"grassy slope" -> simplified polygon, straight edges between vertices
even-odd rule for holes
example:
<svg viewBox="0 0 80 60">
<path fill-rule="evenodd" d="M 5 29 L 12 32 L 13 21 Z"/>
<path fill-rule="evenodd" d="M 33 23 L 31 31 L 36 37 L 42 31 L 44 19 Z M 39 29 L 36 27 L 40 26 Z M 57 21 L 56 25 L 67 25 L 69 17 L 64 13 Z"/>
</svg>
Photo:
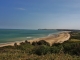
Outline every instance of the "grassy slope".
<svg viewBox="0 0 80 60">
<path fill-rule="evenodd" d="M 79 39 L 80 33 L 78 32 L 79 33 L 75 32 L 77 33 L 71 33 L 71 37 L 70 40 L 61 44 L 55 44 L 52 46 L 51 47 L 46 45 L 45 43 L 40 44 L 42 45 L 38 45 L 36 44 L 32 45 L 28 43 L 23 43 L 19 46 L 15 45 L 16 46 L 11 46 L 1 47 L 0 50 L 0 60 L 79 60 L 80 58 L 80 54 L 77 53 L 80 53 L 80 50 L 78 49 L 80 46 L 80 37 Z M 44 54 L 39 55 L 37 54 L 42 53 Z"/>
</svg>

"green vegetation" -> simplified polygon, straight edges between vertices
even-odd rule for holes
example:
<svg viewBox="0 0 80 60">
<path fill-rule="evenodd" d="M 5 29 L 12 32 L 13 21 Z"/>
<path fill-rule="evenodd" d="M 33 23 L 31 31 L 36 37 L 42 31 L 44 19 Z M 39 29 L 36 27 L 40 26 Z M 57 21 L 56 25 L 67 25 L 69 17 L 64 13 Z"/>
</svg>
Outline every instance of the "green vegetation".
<svg viewBox="0 0 80 60">
<path fill-rule="evenodd" d="M 26 40 L 25 42 L 21 42 L 20 45 L 17 45 L 17 43 L 14 44 L 14 46 L 5 46 L 0 48 L 0 60 L 80 60 L 80 40 L 79 35 L 80 37 L 80 32 L 71 32 L 71 34 L 70 32 L 71 36 L 70 40 L 67 41 L 63 43 L 56 43 L 51 46 L 50 47 L 49 43 L 43 40 L 42 40 L 38 42 L 34 42 L 31 44 Z"/>
<path fill-rule="evenodd" d="M 69 39 L 79 39 L 80 41 L 80 32 L 71 32 L 70 35 L 71 33 L 71 38 Z"/>
<path fill-rule="evenodd" d="M 38 41 L 40 42 L 33 42 L 32 45 L 45 45 L 49 46 L 51 45 L 47 42 L 43 40 Z"/>
</svg>

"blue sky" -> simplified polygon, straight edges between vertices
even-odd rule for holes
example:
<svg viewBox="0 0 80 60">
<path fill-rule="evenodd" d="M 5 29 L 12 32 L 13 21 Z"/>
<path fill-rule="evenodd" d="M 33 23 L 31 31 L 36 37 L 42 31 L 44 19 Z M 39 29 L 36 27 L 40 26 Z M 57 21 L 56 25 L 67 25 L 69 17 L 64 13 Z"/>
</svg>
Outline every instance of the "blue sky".
<svg viewBox="0 0 80 60">
<path fill-rule="evenodd" d="M 35 29 L 42 28 L 46 28 L 53 29 L 51 28 L 56 29 L 80 29 L 80 0 L 0 0 L 0 28 L 15 29 Z"/>
</svg>

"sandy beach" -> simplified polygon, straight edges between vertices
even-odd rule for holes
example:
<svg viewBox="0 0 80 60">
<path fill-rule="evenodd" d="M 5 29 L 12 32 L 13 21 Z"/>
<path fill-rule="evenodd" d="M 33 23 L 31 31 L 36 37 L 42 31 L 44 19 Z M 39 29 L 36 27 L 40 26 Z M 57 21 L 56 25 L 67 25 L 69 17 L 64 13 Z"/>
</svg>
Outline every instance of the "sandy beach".
<svg viewBox="0 0 80 60">
<path fill-rule="evenodd" d="M 56 35 L 52 35 L 47 37 L 39 38 L 31 40 L 28 40 L 30 43 L 35 42 L 42 40 L 44 40 L 50 44 L 51 45 L 54 43 L 63 43 L 65 41 L 69 40 L 70 36 L 69 32 L 65 31 L 66 32 L 62 32 Z"/>
<path fill-rule="evenodd" d="M 51 45 L 54 43 L 63 43 L 65 41 L 69 40 L 70 36 L 69 32 L 65 31 L 66 32 L 62 32 L 56 35 L 46 36 L 48 37 L 37 38 L 30 40 L 26 40 L 31 43 L 33 42 L 37 42 L 41 40 L 45 40 L 47 42 Z M 7 46 L 9 45 L 14 46 L 14 43 L 17 43 L 18 45 L 22 42 L 25 42 L 25 40 L 21 41 L 19 41 L 7 43 L 0 44 L 0 47 Z"/>
</svg>

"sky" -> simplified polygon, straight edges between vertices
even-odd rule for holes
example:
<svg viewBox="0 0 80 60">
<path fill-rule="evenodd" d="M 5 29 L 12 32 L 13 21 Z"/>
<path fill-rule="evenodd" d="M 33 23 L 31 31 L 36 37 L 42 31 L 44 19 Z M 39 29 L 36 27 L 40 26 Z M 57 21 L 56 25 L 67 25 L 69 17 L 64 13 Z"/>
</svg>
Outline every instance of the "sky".
<svg viewBox="0 0 80 60">
<path fill-rule="evenodd" d="M 80 29 L 80 0 L 0 0 L 0 28 L 9 29 L 40 29 L 38 28 L 44 29 L 42 28 L 51 29 Z"/>
</svg>

